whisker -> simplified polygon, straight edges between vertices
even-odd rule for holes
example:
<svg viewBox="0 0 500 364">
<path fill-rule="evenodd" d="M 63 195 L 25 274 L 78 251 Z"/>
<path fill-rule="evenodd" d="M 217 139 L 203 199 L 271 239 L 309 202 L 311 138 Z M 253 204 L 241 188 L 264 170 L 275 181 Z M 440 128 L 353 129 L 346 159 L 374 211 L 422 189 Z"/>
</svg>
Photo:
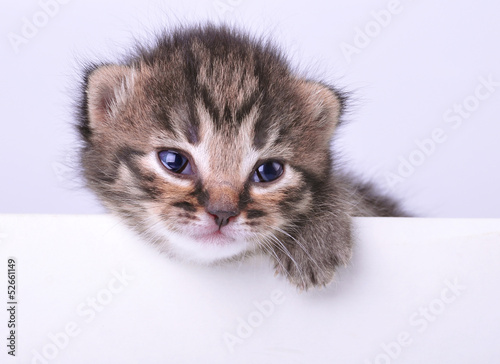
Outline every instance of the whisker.
<svg viewBox="0 0 500 364">
<path fill-rule="evenodd" d="M 254 232 L 254 234 L 259 234 L 263 240 L 259 240 L 259 245 L 267 252 L 275 258 L 277 262 L 281 267 L 283 272 L 287 275 L 289 276 L 290 275 L 286 268 L 284 266 L 278 255 L 276 253 L 272 248 L 272 242 L 263 234 Z M 264 244 L 260 244 L 261 242 Z"/>
<path fill-rule="evenodd" d="M 302 271 L 300 267 L 289 251 L 283 243 L 275 234 L 271 233 L 271 237 L 274 241 L 278 243 L 277 247 L 280 247 L 284 254 L 288 256 L 294 264 L 304 285 L 305 285 L 304 277 Z"/>
<path fill-rule="evenodd" d="M 315 265 L 320 269 L 322 269 L 321 268 L 317 262 L 310 254 L 306 249 L 304 245 L 298 240 L 294 237 L 282 229 L 278 227 L 274 227 L 276 230 L 286 235 L 295 241 L 298 245 Z"/>
</svg>

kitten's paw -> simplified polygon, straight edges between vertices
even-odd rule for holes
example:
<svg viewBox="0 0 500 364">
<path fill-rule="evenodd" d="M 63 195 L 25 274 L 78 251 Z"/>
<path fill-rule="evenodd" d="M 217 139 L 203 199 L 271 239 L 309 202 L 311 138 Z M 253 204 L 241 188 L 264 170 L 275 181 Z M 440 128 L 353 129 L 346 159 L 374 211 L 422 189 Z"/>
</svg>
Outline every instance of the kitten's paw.
<svg viewBox="0 0 500 364">
<path fill-rule="evenodd" d="M 305 253 L 303 249 L 293 249 L 287 250 L 287 255 L 281 251 L 275 251 L 274 258 L 276 273 L 284 276 L 294 285 L 299 289 L 306 291 L 310 288 L 315 287 L 324 287 L 333 280 L 337 267 L 346 265 L 350 261 L 352 252 L 350 245 L 346 245 L 341 248 L 330 251 L 323 251 L 318 254 L 311 255 Z"/>
<path fill-rule="evenodd" d="M 297 262 L 297 260 L 292 258 L 292 257 L 284 255 L 280 257 L 279 262 L 275 262 L 276 273 L 284 276 L 294 285 L 300 290 L 308 290 L 308 288 L 325 286 L 332 281 L 338 264 L 336 259 L 332 262 L 328 264 L 321 262 L 319 263 L 311 259 Z"/>
</svg>

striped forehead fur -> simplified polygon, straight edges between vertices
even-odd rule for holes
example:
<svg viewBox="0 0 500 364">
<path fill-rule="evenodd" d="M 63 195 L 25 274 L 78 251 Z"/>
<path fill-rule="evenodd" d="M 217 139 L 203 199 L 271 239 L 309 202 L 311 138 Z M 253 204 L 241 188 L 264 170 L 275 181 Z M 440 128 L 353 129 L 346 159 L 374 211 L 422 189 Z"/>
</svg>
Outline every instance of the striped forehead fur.
<svg viewBox="0 0 500 364">
<path fill-rule="evenodd" d="M 301 95 L 297 92 L 291 92 L 297 81 L 291 74 L 287 64 L 278 50 L 269 43 L 262 43 L 236 31 L 228 28 L 200 27 L 186 31 L 182 30 L 160 37 L 154 47 L 149 49 L 139 48 L 137 54 L 129 59 L 126 64 L 137 69 L 139 76 L 143 78 L 148 85 L 145 96 L 148 100 L 158 121 L 163 123 L 164 128 L 173 133 L 181 132 L 190 142 L 195 143 L 199 140 L 199 117 L 196 108 L 200 101 L 209 113 L 216 128 L 228 132 L 239 127 L 240 123 L 253 108 L 260 108 L 260 117 L 254 124 L 254 144 L 258 147 L 265 145 L 267 136 L 285 136 L 293 118 L 299 119 L 304 117 L 299 110 L 293 110 L 293 104 L 297 105 Z M 82 123 L 81 128 L 84 137 L 90 133 L 85 109 L 81 114 Z M 182 118 L 170 118 L 175 109 L 181 109 Z M 291 114 L 284 117 L 278 114 L 287 112 Z"/>
</svg>

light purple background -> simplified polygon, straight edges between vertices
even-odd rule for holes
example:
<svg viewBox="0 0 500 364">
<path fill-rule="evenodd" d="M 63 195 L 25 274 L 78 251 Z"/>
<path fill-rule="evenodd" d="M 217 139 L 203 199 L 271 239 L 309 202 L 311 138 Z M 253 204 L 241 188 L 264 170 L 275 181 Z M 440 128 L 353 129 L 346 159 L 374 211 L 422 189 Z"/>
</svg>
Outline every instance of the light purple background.
<svg viewBox="0 0 500 364">
<path fill-rule="evenodd" d="M 99 213 L 104 211 L 91 193 L 82 188 L 72 168 L 77 137 L 73 127 L 72 108 L 81 60 L 116 60 L 135 39 L 151 39 L 150 33 L 168 26 L 212 19 L 242 26 L 256 34 L 269 34 L 292 56 L 293 64 L 309 77 L 326 81 L 352 92 L 350 112 L 345 119 L 351 123 L 341 129 L 337 142 L 345 166 L 404 200 L 406 207 L 424 216 L 447 217 L 500 217 L 499 197 L 500 175 L 500 85 L 487 94 L 484 87 L 477 105 L 473 105 L 475 92 L 482 76 L 500 82 L 500 8 L 496 2 L 401 0 L 398 7 L 390 4 L 394 1 L 337 1 L 325 2 L 240 0 L 174 1 L 91 1 L 73 0 L 55 7 L 53 1 L 8 1 L 3 0 L 0 16 L 0 105 L 1 115 L 0 152 L 0 213 Z M 445 121 L 444 114 L 466 100 L 473 110 L 458 128 Z M 397 175 L 402 159 L 419 162 L 410 175 L 404 175 L 398 184 L 391 187 L 386 180 L 390 173 Z M 14 35 L 21 36 L 26 19 L 39 24 L 37 33 L 16 49 L 10 40 Z M 341 46 L 355 46 L 354 39 L 359 30 L 370 32 L 366 46 L 348 60 Z M 422 159 L 416 143 L 440 134 L 440 142 Z M 374 24 L 377 13 L 389 8 L 395 12 L 383 26 Z M 52 3 L 43 10 L 43 3 Z"/>
</svg>

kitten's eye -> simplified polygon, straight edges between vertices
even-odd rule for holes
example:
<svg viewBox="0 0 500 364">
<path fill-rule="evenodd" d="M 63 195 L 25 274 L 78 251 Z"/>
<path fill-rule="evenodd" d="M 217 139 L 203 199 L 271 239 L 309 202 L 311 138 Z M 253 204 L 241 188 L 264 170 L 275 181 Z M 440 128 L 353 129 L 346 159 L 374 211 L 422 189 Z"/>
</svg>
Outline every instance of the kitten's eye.
<svg viewBox="0 0 500 364">
<path fill-rule="evenodd" d="M 281 176 L 283 172 L 283 166 L 280 162 L 272 161 L 268 161 L 259 166 L 251 177 L 252 181 L 257 182 L 269 182 L 275 180 Z"/>
<path fill-rule="evenodd" d="M 193 174 L 191 166 L 187 157 L 178 152 L 170 150 L 163 151 L 159 151 L 158 155 L 163 165 L 169 170 L 175 173 L 189 175 Z"/>
</svg>

